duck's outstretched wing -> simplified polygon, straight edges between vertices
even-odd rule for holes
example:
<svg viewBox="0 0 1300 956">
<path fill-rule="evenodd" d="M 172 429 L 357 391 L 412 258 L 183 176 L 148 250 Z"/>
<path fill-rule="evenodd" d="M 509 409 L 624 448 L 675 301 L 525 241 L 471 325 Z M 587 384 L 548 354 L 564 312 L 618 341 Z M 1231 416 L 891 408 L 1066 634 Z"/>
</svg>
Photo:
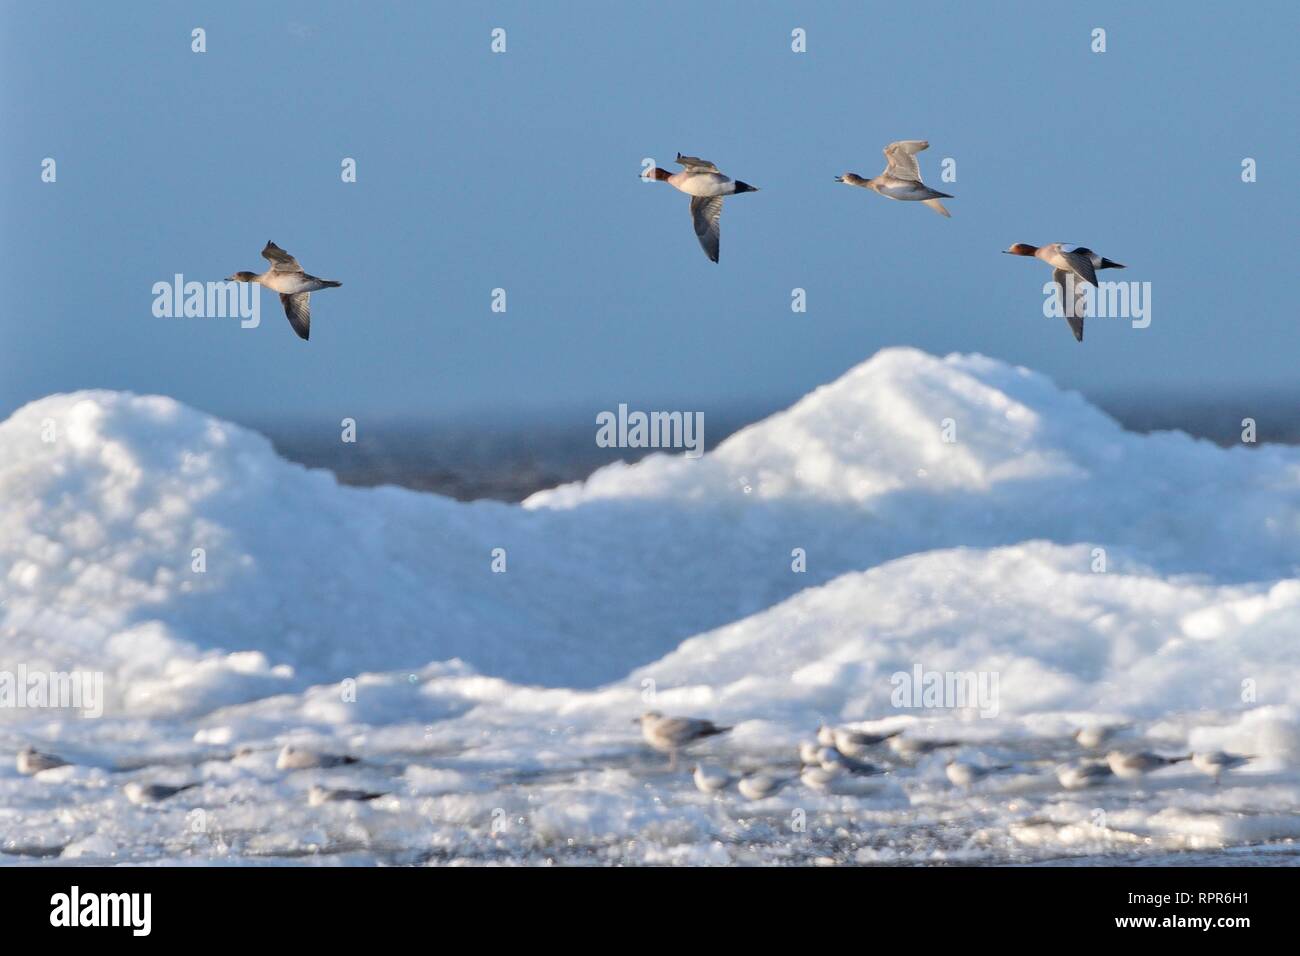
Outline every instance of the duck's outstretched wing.
<svg viewBox="0 0 1300 956">
<path fill-rule="evenodd" d="M 919 167 L 915 154 L 930 147 L 928 141 L 900 141 L 889 144 L 883 151 L 887 161 L 887 166 L 884 173 L 900 180 L 922 182 Z"/>
<path fill-rule="evenodd" d="M 685 156 L 678 152 L 676 159 L 677 163 L 686 167 L 696 169 L 703 171 L 718 172 L 716 165 L 709 161 L 690 156 Z"/>
<path fill-rule="evenodd" d="M 1127 267 L 1123 264 L 1119 263 L 1097 254 L 1091 250 L 1085 247 L 1077 247 L 1072 251 L 1078 254 L 1087 257 L 1097 271 L 1105 269 L 1123 269 Z"/>
<path fill-rule="evenodd" d="M 280 298 L 287 317 L 295 332 L 304 340 L 309 340 L 310 324 L 310 316 L 309 293 L 304 292 L 295 294 L 281 294 Z"/>
<path fill-rule="evenodd" d="M 1086 308 L 1086 285 L 1076 276 L 1064 269 L 1054 269 L 1053 280 L 1058 289 L 1063 311 L 1068 324 L 1077 341 L 1083 342 L 1083 330 Z"/>
<path fill-rule="evenodd" d="M 690 204 L 690 209 L 696 234 L 701 246 L 710 260 L 714 262 L 719 262 L 720 236 L 720 216 L 724 199 L 720 196 L 712 197 L 692 197 Z"/>
<path fill-rule="evenodd" d="M 303 272 L 302 268 L 295 258 L 272 242 L 268 242 L 260 254 L 272 264 L 272 271 L 279 272 Z"/>
<path fill-rule="evenodd" d="M 1088 283 L 1096 286 L 1097 281 L 1093 264 L 1089 254 L 1078 250 L 1072 251 L 1066 251 L 1062 249 L 1060 253 L 1069 267 L 1079 278 Z"/>
</svg>

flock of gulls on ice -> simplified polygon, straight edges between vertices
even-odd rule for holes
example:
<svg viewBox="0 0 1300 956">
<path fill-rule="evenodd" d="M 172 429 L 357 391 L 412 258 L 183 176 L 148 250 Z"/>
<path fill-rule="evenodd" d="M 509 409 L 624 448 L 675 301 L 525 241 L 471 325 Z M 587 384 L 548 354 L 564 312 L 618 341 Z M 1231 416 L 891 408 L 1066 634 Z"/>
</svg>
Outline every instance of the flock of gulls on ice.
<svg viewBox="0 0 1300 956">
<path fill-rule="evenodd" d="M 875 788 L 870 778 L 887 775 L 925 755 L 962 746 L 960 741 L 913 738 L 898 730 L 879 732 L 821 725 L 813 738 L 799 744 L 797 774 L 784 767 L 761 768 L 737 774 L 715 763 L 695 763 L 692 775 L 695 786 L 704 793 L 719 794 L 733 784 L 745 799 L 762 800 L 796 781 L 817 792 L 841 795 L 862 795 Z M 1110 749 L 1102 758 L 1098 753 L 1126 730 L 1127 725 L 1087 726 L 1074 733 L 1074 740 L 1086 754 L 1053 768 L 1061 787 L 1076 790 L 1103 784 L 1115 778 L 1132 781 L 1186 760 L 1219 783 L 1220 776 L 1253 760 L 1255 756 L 1217 751 L 1168 756 L 1142 749 Z M 706 719 L 665 715 L 652 711 L 637 718 L 645 744 L 669 757 L 669 771 L 676 770 L 679 753 L 699 742 L 732 730 Z M 323 752 L 301 745 L 287 744 L 280 750 L 274 767 L 281 771 L 333 769 L 365 762 L 358 756 Z M 985 765 L 951 758 L 946 764 L 946 775 L 955 788 L 969 788 L 996 774 L 1036 772 L 1045 761 L 1033 760 L 1015 764 Z M 178 785 L 132 780 L 121 787 L 128 801 L 138 805 L 156 804 L 200 785 L 198 781 Z M 368 801 L 388 795 L 383 791 L 330 787 L 315 783 L 306 794 L 310 806 L 347 801 Z M 72 760 L 28 746 L 17 752 L 16 770 L 27 777 L 72 764 Z M 236 758 L 253 753 L 253 747 L 243 747 L 233 753 Z"/>
<path fill-rule="evenodd" d="M 697 763 L 693 769 L 693 781 L 701 792 L 717 793 L 734 784 L 746 799 L 757 800 L 771 795 L 796 780 L 813 790 L 824 793 L 849 794 L 865 792 L 865 779 L 890 773 L 894 767 L 865 759 L 887 749 L 894 759 L 906 762 L 937 751 L 963 746 L 960 741 L 924 739 L 905 736 L 902 731 L 876 732 L 821 725 L 814 738 L 798 745 L 799 774 L 761 768 L 736 776 L 717 764 Z M 1255 757 L 1218 751 L 1168 756 L 1145 750 L 1111 749 L 1103 757 L 1085 756 L 1053 767 L 1058 781 L 1065 789 L 1076 790 L 1103 784 L 1114 778 L 1136 781 L 1153 772 L 1186 761 L 1218 783 L 1224 773 L 1244 765 Z M 700 718 L 666 716 L 652 710 L 638 718 L 645 742 L 655 750 L 670 756 L 669 769 L 675 769 L 679 752 L 700 740 L 726 733 L 731 729 Z M 954 787 L 967 788 L 994 774 L 1025 769 L 1030 765 L 1009 764 L 988 766 L 951 758 L 945 765 L 946 775 Z M 1123 725 L 1081 727 L 1073 738 L 1084 751 L 1096 753 L 1127 728 Z"/>
<path fill-rule="evenodd" d="M 361 758 L 355 756 L 320 752 L 304 746 L 289 744 L 280 749 L 275 765 L 279 771 L 292 771 L 314 769 L 329 769 L 361 763 Z M 133 780 L 122 786 L 123 793 L 130 802 L 139 805 L 155 804 L 200 785 L 198 781 L 177 785 L 144 782 Z M 382 792 L 358 789 L 328 787 L 317 784 L 310 788 L 307 795 L 309 805 L 316 806 L 331 802 L 350 801 L 368 801 L 387 795 Z M 18 752 L 16 762 L 18 773 L 29 776 L 70 765 L 71 761 L 55 754 L 39 751 L 29 746 Z M 245 747 L 235 752 L 234 757 L 247 756 L 253 749 Z"/>
<path fill-rule="evenodd" d="M 665 182 L 691 197 L 690 212 L 696 237 L 710 261 L 719 262 L 720 219 L 724 197 L 757 191 L 757 187 L 722 174 L 713 162 L 677 153 L 676 162 L 684 168 L 675 174 L 656 166 L 643 175 L 648 182 Z M 1040 247 L 1017 242 L 1004 251 L 1008 254 L 1038 258 L 1053 267 L 1053 280 L 1059 291 L 1062 311 L 1077 341 L 1082 342 L 1088 286 L 1097 287 L 1096 271 L 1125 266 L 1085 248 L 1057 242 Z M 278 293 L 290 325 L 302 339 L 310 338 L 310 293 L 343 284 L 307 274 L 293 256 L 269 240 L 261 254 L 271 265 L 263 274 L 240 270 L 225 280 L 258 284 Z M 834 181 L 870 190 L 892 200 L 919 202 L 948 218 L 950 214 L 940 200 L 954 196 L 932 189 L 923 182 L 916 154 L 928 148 L 928 140 L 907 140 L 890 143 L 883 151 L 888 164 L 878 176 L 869 179 L 848 171 Z"/>
</svg>

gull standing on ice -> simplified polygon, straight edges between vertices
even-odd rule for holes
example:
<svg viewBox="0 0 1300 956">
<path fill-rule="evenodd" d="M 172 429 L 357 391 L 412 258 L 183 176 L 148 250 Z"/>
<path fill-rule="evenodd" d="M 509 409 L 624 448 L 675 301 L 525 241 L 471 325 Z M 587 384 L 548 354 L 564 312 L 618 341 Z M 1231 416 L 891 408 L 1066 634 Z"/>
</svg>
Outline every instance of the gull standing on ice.
<svg viewBox="0 0 1300 956">
<path fill-rule="evenodd" d="M 725 789 L 731 781 L 731 776 L 724 768 L 709 764 L 696 764 L 693 771 L 693 778 L 695 785 L 702 793 L 716 793 Z"/>
<path fill-rule="evenodd" d="M 838 770 L 857 776 L 868 776 L 886 773 L 883 768 L 870 763 L 857 760 L 842 753 L 837 749 L 829 747 L 822 747 L 818 754 L 818 763 L 824 770 Z"/>
<path fill-rule="evenodd" d="M 1016 243 L 1003 252 L 1007 254 L 1039 258 L 1053 267 L 1053 280 L 1059 291 L 1063 313 L 1077 341 L 1082 343 L 1086 301 L 1085 285 L 1097 286 L 1096 271 L 1109 268 L 1124 269 L 1124 265 L 1101 256 L 1084 247 L 1077 247 L 1055 242 L 1041 248 L 1023 243 Z"/>
<path fill-rule="evenodd" d="M 1058 780 L 1063 787 L 1070 790 L 1077 790 L 1099 785 L 1111 779 L 1114 775 L 1108 763 L 1097 761 L 1085 761 L 1075 764 L 1066 764 L 1057 768 L 1056 773 Z"/>
<path fill-rule="evenodd" d="M 1107 764 L 1115 775 L 1123 779 L 1138 779 L 1155 770 L 1192 759 L 1190 754 L 1176 757 L 1168 757 L 1147 751 L 1132 753 L 1114 750 L 1106 755 Z"/>
<path fill-rule="evenodd" d="M 738 781 L 737 788 L 741 795 L 750 800 L 760 800 L 772 795 L 790 782 L 790 778 L 780 777 L 764 771 L 756 771 L 745 775 Z"/>
<path fill-rule="evenodd" d="M 844 771 L 833 768 L 829 769 L 818 764 L 804 767 L 800 775 L 801 782 L 810 788 L 822 792 L 829 792 L 833 782 L 844 775 Z"/>
<path fill-rule="evenodd" d="M 261 274 L 245 271 L 236 272 L 225 280 L 255 283 L 279 293 L 286 315 L 295 332 L 305 341 L 310 337 L 310 310 L 309 297 L 311 292 L 342 286 L 341 282 L 319 278 L 305 273 L 295 258 L 269 240 L 260 254 L 272 264 L 267 271 Z"/>
<path fill-rule="evenodd" d="M 347 755 L 341 755 L 317 752 L 305 747 L 286 744 L 277 757 L 276 768 L 282 770 L 329 768 L 358 763 L 360 758 Z"/>
<path fill-rule="evenodd" d="M 888 198 L 903 201 L 919 201 L 945 217 L 951 216 L 939 200 L 943 198 L 955 198 L 948 194 L 939 192 L 925 185 L 922 181 L 916 154 L 928 148 L 928 141 L 912 140 L 890 143 L 883 151 L 888 164 L 881 174 L 872 179 L 866 179 L 854 173 L 849 172 L 835 178 L 837 182 L 868 189 Z"/>
<path fill-rule="evenodd" d="M 965 761 L 951 760 L 945 765 L 945 773 L 952 784 L 959 787 L 970 787 L 993 773 L 1010 769 L 1012 765 L 997 765 L 989 767 L 979 766 Z"/>
<path fill-rule="evenodd" d="M 722 174 L 712 162 L 678 153 L 676 162 L 685 168 L 674 174 L 656 166 L 644 175 L 645 180 L 667 182 L 678 190 L 691 196 L 690 210 L 695 232 L 702 248 L 711 261 L 719 262 L 720 218 L 724 196 L 758 190 L 757 188 L 738 180 L 734 180 Z"/>
<path fill-rule="evenodd" d="M 1194 753 L 1191 758 L 1191 762 L 1194 767 L 1204 773 L 1213 777 L 1216 785 L 1223 773 L 1244 765 L 1256 757 L 1253 755 L 1231 754 L 1221 751 Z"/>
<path fill-rule="evenodd" d="M 804 785 L 819 792 L 840 795 L 860 795 L 878 790 L 878 784 L 870 780 L 871 774 L 853 772 L 841 765 L 830 763 L 806 767 L 801 771 L 800 780 Z"/>
<path fill-rule="evenodd" d="M 818 729 L 817 740 L 824 746 L 833 747 L 846 756 L 860 759 L 872 747 L 898 736 L 902 733 L 901 729 L 885 733 L 872 733 L 822 725 Z"/>
<path fill-rule="evenodd" d="M 16 768 L 19 773 L 25 775 L 34 775 L 43 771 L 68 765 L 69 761 L 55 755 L 38 751 L 27 745 L 16 754 Z"/>
<path fill-rule="evenodd" d="M 641 724 L 643 738 L 653 749 L 670 755 L 670 769 L 675 769 L 678 751 L 698 740 L 728 732 L 731 727 L 720 727 L 708 720 L 684 717 L 666 717 L 657 711 L 648 711 L 635 720 Z"/>
<path fill-rule="evenodd" d="M 155 803 L 165 800 L 182 792 L 197 787 L 199 783 L 190 783 L 177 786 L 161 784 L 145 784 L 138 781 L 132 781 L 123 786 L 123 791 L 130 802 L 139 805 L 143 805 Z"/>
</svg>

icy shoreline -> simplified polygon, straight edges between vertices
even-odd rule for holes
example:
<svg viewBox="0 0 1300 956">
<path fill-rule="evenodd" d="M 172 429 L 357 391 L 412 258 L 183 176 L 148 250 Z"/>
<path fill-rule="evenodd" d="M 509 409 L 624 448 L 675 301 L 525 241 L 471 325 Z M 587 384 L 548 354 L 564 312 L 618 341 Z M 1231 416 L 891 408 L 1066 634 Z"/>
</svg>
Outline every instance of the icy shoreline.
<svg viewBox="0 0 1300 956">
<path fill-rule="evenodd" d="M 265 438 L 161 398 L 92 391 L 41 399 L 0 425 L 0 667 L 103 672 L 105 718 L 0 710 L 0 757 L 30 742 L 62 752 L 75 764 L 26 778 L 0 763 L 0 862 L 159 861 L 540 862 L 553 855 L 586 862 L 1018 862 L 1217 851 L 1288 857 L 1300 832 L 1300 658 L 1293 641 L 1300 614 L 1300 449 L 1221 448 L 1174 433 L 1137 436 L 1037 374 L 982 358 L 891 349 L 695 460 L 656 456 L 533 496 L 521 506 L 460 502 L 394 488 L 356 489 L 277 458 Z M 656 709 L 714 717 L 737 728 L 702 750 L 724 767 L 798 774 L 795 746 L 821 722 L 861 722 L 961 744 L 891 766 L 877 793 L 821 795 L 796 782 L 765 801 L 704 794 L 643 748 L 631 723 L 652 690 Z M 1050 768 L 1082 756 L 1071 731 L 1098 722 L 1132 723 L 1129 741 L 1164 750 L 1224 749 L 1260 758 L 1219 783 L 1182 767 L 1080 793 L 1062 790 Z M 997 674 L 997 717 L 893 706 L 889 677 L 914 668 Z M 274 752 L 289 739 L 358 754 L 362 763 L 332 771 L 277 772 Z M 153 807 L 128 805 L 121 787 L 129 779 L 201 784 Z M 308 807 L 305 792 L 315 782 L 385 791 L 378 801 Z M 951 758 L 1014 767 L 963 791 L 947 782 L 942 764 Z M 495 548 L 506 549 L 507 572 L 491 571 Z"/>
</svg>

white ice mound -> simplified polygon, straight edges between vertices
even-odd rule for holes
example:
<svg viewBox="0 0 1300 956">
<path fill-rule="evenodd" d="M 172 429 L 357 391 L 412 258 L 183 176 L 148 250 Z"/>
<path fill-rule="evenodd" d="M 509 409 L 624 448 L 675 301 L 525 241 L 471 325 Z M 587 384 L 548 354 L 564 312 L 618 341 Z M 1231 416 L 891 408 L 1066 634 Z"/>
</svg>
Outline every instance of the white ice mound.
<svg viewBox="0 0 1300 956">
<path fill-rule="evenodd" d="M 879 537 L 899 541 L 894 554 L 958 544 L 994 545 L 1036 538 L 1119 544 L 1141 548 L 1163 566 L 1243 578 L 1290 572 L 1300 558 L 1300 451 L 1280 446 L 1220 448 L 1177 431 L 1143 435 L 1128 432 L 1076 393 L 1062 391 L 1040 374 L 978 355 L 937 358 L 911 348 L 886 349 L 789 408 L 733 435 L 700 460 L 656 454 L 636 464 L 605 467 L 585 481 L 534 494 L 526 507 L 570 508 L 602 501 L 746 502 L 761 513 L 763 502 L 879 520 Z"/>
<path fill-rule="evenodd" d="M 1062 393 L 1044 376 L 979 356 L 952 356 L 942 360 L 913 349 L 896 348 L 883 351 L 828 385 L 820 387 L 791 407 L 728 438 L 703 464 L 680 457 L 657 457 L 636 465 L 604 469 L 584 482 L 536 494 L 530 505 L 569 505 L 604 497 L 730 494 L 739 484 L 759 498 L 783 498 L 794 495 L 832 501 L 868 503 L 894 491 L 920 486 L 930 490 L 980 491 L 1022 478 L 1085 476 L 1089 469 L 1079 460 L 1098 461 L 1120 454 L 1125 434 L 1115 422 L 1073 393 Z M 945 419 L 952 423 L 945 437 Z"/>
<path fill-rule="evenodd" d="M 662 657 L 690 637 L 761 612 L 806 588 L 910 554 L 952 547 L 992 548 L 1038 539 L 1080 548 L 1080 562 L 1101 546 L 1111 562 L 1138 562 L 1155 578 L 1191 573 L 1214 585 L 1267 584 L 1291 576 L 1300 558 L 1300 451 L 1277 447 L 1223 450 L 1178 434 L 1136 436 L 1039 375 L 980 357 L 937 357 L 895 348 L 877 356 L 783 412 L 742 431 L 700 460 L 661 456 L 601 470 L 585 483 L 538 494 L 523 507 L 454 501 L 392 488 L 356 489 L 278 458 L 266 439 L 167 399 L 98 391 L 52 396 L 22 408 L 0 426 L 0 666 L 103 669 L 114 705 L 138 713 L 181 713 L 371 671 L 395 671 L 459 657 L 477 670 L 519 682 L 593 688 Z M 1235 634 L 1229 615 L 1252 614 L 1253 590 L 1230 608 L 1205 608 L 1192 630 Z M 867 629 L 883 609 L 869 603 L 847 611 Z M 492 552 L 506 551 L 507 573 L 492 573 Z M 796 548 L 806 554 L 807 572 L 792 571 Z"/>
<path fill-rule="evenodd" d="M 894 700 L 898 674 L 959 673 L 990 675 L 991 700 L 968 704 L 956 718 L 972 726 L 964 735 L 1007 733 L 1008 722 L 1047 715 L 1118 714 L 1143 720 L 1206 718 L 1235 721 L 1261 703 L 1300 710 L 1300 656 L 1290 635 L 1300 624 L 1300 581 L 1288 580 L 1271 585 L 1210 585 L 1197 578 L 1161 577 L 1142 565 L 1114 561 L 1103 574 L 1092 569 L 1091 548 L 1034 542 L 996 549 L 955 549 L 914 555 L 804 591 L 766 611 L 686 641 L 665 658 L 631 673 L 625 687 L 630 695 L 651 679 L 668 709 L 700 710 L 734 723 L 753 717 L 781 726 L 808 728 L 826 720 L 841 722 L 895 716 L 933 716 L 937 709 Z M 1300 737 L 1268 745 L 1267 753 L 1300 751 Z M 1222 746 L 1265 748 L 1259 740 L 1238 738 Z M 1071 728 L 1068 720 L 1049 729 Z"/>
</svg>

